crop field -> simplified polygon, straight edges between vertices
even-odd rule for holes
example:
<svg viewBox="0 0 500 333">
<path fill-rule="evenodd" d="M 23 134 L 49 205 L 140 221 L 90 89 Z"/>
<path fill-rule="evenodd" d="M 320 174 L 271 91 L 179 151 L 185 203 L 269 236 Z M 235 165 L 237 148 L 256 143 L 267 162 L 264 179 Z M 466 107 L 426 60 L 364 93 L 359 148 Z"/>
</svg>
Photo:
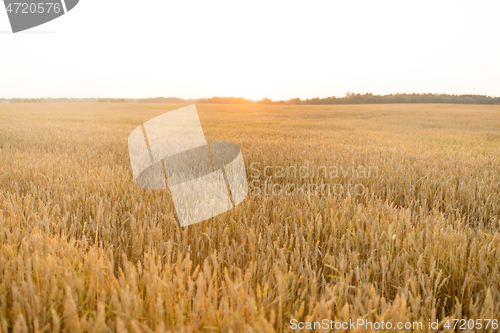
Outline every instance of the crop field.
<svg viewBox="0 0 500 333">
<path fill-rule="evenodd" d="M 179 226 L 168 190 L 144 190 L 135 185 L 126 144 L 129 133 L 146 120 L 185 105 L 124 103 L 40 104 L 0 104 L 0 332 L 291 332 L 290 321 L 311 322 L 326 318 L 335 321 L 421 322 L 426 332 L 430 322 L 440 321 L 440 331 L 454 331 L 443 326 L 447 319 L 500 319 L 500 106 L 432 104 L 348 105 L 331 106 L 196 105 L 208 142 L 232 142 L 241 146 L 250 187 L 248 197 L 235 209 L 201 223 L 183 228 Z"/>
</svg>

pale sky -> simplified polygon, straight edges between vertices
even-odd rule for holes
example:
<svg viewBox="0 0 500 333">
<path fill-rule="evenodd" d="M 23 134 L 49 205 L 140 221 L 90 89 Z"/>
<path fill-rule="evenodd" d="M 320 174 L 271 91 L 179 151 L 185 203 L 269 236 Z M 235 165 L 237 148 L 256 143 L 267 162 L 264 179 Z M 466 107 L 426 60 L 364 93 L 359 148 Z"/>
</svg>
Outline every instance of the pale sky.
<svg viewBox="0 0 500 333">
<path fill-rule="evenodd" d="M 77 7 L 58 19 L 20 34 L 11 34 L 7 15 L 2 4 L 0 10 L 0 98 L 57 97 L 110 97 L 137 98 L 158 96 L 188 98 L 231 96 L 259 99 L 266 97 L 275 100 L 335 96 L 339 97 L 351 92 L 382 94 L 424 92 L 458 94 L 480 94 L 500 96 L 500 1 L 313 1 L 254 1 L 81 0 Z"/>
</svg>

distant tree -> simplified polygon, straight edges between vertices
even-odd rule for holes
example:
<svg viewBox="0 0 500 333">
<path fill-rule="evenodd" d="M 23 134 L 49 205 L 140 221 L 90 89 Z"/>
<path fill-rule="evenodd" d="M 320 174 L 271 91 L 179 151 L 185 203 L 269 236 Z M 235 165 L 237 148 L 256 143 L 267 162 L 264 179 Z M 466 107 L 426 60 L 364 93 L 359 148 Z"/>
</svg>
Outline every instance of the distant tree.
<svg viewBox="0 0 500 333">
<path fill-rule="evenodd" d="M 116 99 L 110 98 L 106 98 L 104 99 L 98 99 L 97 102 L 100 103 L 128 103 L 128 100 L 124 99 Z"/>
<path fill-rule="evenodd" d="M 267 98 L 264 98 L 256 103 L 261 104 L 268 105 L 273 104 L 273 101 L 271 99 Z"/>
<path fill-rule="evenodd" d="M 298 105 L 302 104 L 302 100 L 299 98 L 294 98 L 296 99 L 291 99 L 286 102 L 287 104 L 294 105 Z"/>
</svg>

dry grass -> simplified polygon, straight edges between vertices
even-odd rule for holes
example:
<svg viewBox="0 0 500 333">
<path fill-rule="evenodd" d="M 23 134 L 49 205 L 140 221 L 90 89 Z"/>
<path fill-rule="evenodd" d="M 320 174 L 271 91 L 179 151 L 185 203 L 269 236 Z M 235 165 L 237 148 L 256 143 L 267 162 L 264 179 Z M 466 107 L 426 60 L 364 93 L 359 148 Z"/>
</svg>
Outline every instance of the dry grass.
<svg viewBox="0 0 500 333">
<path fill-rule="evenodd" d="M 208 141 L 231 141 L 241 146 L 250 177 L 250 164 L 273 165 L 377 166 L 379 173 L 356 180 L 342 176 L 333 180 L 321 175 L 312 179 L 263 179 L 271 183 L 347 183 L 354 180 L 367 188 L 366 196 L 331 195 L 251 196 L 231 212 L 187 228 L 178 227 L 170 198 L 164 191 L 147 191 L 135 186 L 129 165 L 127 136 L 138 124 L 181 105 L 135 104 L 0 104 L 0 332 L 107 332 L 259 332 L 288 331 L 291 318 L 305 321 L 324 319 L 343 320 L 366 318 L 375 321 L 424 321 L 451 318 L 500 318 L 500 106 L 428 105 L 304 106 L 201 105 L 197 106 Z"/>
</svg>

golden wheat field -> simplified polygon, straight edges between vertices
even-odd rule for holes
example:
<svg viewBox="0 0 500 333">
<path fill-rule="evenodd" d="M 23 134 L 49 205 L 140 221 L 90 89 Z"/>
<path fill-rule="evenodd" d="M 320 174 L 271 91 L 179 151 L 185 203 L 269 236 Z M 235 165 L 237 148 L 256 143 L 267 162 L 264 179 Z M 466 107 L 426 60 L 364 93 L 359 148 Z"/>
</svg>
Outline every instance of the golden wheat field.
<svg viewBox="0 0 500 333">
<path fill-rule="evenodd" d="M 234 142 L 241 147 L 251 190 L 246 200 L 230 212 L 186 228 L 179 227 L 168 191 L 143 190 L 135 185 L 128 154 L 127 137 L 134 128 L 153 117 L 185 105 L 170 104 L 0 104 L 0 332 L 289 332 L 291 319 L 303 322 L 327 319 L 342 321 L 362 319 L 375 321 L 423 323 L 423 331 L 428 331 L 428 321 L 440 321 L 440 331 L 459 331 L 442 327 L 447 319 L 500 319 L 500 106 L 417 104 L 322 106 L 196 105 L 208 141 Z M 318 191 L 326 185 L 332 192 Z"/>
</svg>

